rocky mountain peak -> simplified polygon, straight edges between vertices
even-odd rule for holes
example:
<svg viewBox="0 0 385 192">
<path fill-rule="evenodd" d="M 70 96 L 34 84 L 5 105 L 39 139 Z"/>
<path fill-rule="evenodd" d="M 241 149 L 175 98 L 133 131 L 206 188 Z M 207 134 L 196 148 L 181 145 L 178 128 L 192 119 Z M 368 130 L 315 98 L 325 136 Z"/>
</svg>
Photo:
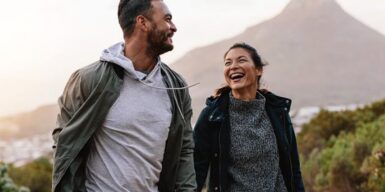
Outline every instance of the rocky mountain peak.
<svg viewBox="0 0 385 192">
<path fill-rule="evenodd" d="M 222 59 L 223 54 L 233 43 L 242 41 L 249 43 L 257 49 L 261 55 L 269 64 L 264 71 L 263 80 L 265 87 L 273 92 L 293 99 L 293 109 L 309 106 L 339 105 L 356 103 L 361 104 L 385 97 L 385 90 L 379 87 L 385 87 L 385 80 L 382 75 L 385 70 L 385 56 L 383 52 L 385 48 L 385 36 L 372 29 L 350 15 L 334 0 L 292 0 L 281 13 L 271 19 L 257 25 L 249 27 L 246 31 L 234 37 L 209 45 L 192 50 L 176 62 L 173 67 L 185 77 L 189 83 L 201 82 L 199 88 L 192 88 L 191 92 L 193 100 L 194 111 L 196 116 L 204 106 L 205 98 L 209 95 L 224 82 L 223 78 Z"/>
<path fill-rule="evenodd" d="M 289 2 L 289 3 L 286 7 L 286 9 L 296 10 L 300 9 L 309 8 L 319 8 L 333 6 L 339 6 L 339 4 L 335 1 L 337 0 L 293 0 Z"/>
</svg>

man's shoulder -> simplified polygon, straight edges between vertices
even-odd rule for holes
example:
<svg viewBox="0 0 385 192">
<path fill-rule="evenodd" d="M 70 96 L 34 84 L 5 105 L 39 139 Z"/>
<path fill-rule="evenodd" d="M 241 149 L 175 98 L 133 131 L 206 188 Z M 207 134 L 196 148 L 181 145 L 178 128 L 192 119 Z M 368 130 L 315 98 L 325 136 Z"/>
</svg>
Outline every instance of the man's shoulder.
<svg viewBox="0 0 385 192">
<path fill-rule="evenodd" d="M 101 69 L 106 67 L 105 64 L 105 62 L 101 61 L 96 61 L 75 71 L 75 73 L 77 73 L 83 77 L 90 76 L 95 76 L 97 74 L 102 72 L 102 70 Z"/>
<path fill-rule="evenodd" d="M 107 80 L 106 78 L 108 78 L 114 70 L 114 65 L 107 63 L 109 62 L 100 61 L 96 61 L 75 71 L 71 76 L 69 82 L 71 82 L 71 84 L 77 84 L 81 86 L 82 88 L 89 87 L 93 87 L 99 83 L 103 78 Z"/>
<path fill-rule="evenodd" d="M 82 79 L 88 80 L 99 79 L 103 77 L 107 77 L 111 74 L 108 73 L 116 73 L 119 77 L 123 76 L 124 71 L 123 68 L 115 64 L 104 61 L 98 61 L 94 62 L 75 71 L 74 74 L 78 76 Z"/>
</svg>

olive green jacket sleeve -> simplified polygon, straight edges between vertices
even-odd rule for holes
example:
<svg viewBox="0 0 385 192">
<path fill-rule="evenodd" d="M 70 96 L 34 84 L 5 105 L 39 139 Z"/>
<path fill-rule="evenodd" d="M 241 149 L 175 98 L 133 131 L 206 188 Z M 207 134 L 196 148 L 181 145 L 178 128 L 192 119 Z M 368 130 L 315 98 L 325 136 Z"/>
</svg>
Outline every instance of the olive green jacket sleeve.
<svg viewBox="0 0 385 192">
<path fill-rule="evenodd" d="M 196 191 L 196 180 L 195 173 L 193 156 L 194 148 L 193 134 L 191 124 L 192 111 L 191 104 L 191 99 L 187 90 L 186 92 L 184 100 L 183 112 L 185 121 L 184 123 L 185 125 L 184 130 L 182 147 L 180 156 L 179 169 L 177 173 L 177 178 L 176 185 L 179 190 L 177 191 Z"/>
<path fill-rule="evenodd" d="M 191 99 L 188 89 L 169 90 L 169 93 L 173 110 L 173 118 L 169 133 L 168 139 L 166 145 L 165 155 L 163 161 L 163 166 L 160 179 L 159 192 L 164 192 L 172 191 L 191 192 L 196 191 L 196 181 L 193 157 L 194 143 L 192 134 L 191 119 L 192 116 Z M 165 83 L 167 87 L 185 87 L 186 84 L 183 78 L 166 65 L 163 67 Z M 174 183 L 174 185 L 170 185 L 166 183 Z"/>
<path fill-rule="evenodd" d="M 79 191 L 84 191 L 84 163 L 86 159 L 85 147 L 93 134 L 102 122 L 110 107 L 119 95 L 119 88 L 122 83 L 115 73 L 113 68 L 104 63 L 97 62 L 73 73 L 68 82 L 61 97 L 59 98 L 58 103 L 60 109 L 57 119 L 57 124 L 52 133 L 54 142 L 53 171 L 52 191 Z"/>
</svg>

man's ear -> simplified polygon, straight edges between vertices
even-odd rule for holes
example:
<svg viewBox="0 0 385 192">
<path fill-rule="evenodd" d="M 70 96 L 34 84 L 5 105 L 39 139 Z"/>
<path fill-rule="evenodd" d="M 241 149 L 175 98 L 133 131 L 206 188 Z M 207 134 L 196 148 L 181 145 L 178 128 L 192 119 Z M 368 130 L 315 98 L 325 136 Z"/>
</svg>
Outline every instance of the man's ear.
<svg viewBox="0 0 385 192">
<path fill-rule="evenodd" d="M 151 27 L 150 21 L 145 17 L 142 15 L 140 15 L 136 17 L 136 26 L 139 30 L 144 31 L 149 31 Z"/>
</svg>

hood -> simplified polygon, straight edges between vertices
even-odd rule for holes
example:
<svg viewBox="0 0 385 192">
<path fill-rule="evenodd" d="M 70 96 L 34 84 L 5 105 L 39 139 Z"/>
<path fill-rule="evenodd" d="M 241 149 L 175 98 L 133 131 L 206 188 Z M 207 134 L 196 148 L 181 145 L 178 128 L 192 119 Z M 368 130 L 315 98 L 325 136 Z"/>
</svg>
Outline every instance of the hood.
<svg viewBox="0 0 385 192">
<path fill-rule="evenodd" d="M 103 51 L 99 60 L 113 63 L 118 65 L 125 70 L 125 75 L 140 82 L 145 85 L 156 89 L 171 90 L 170 92 L 176 104 L 176 106 L 184 122 L 185 122 L 184 115 L 182 111 L 176 96 L 175 90 L 187 89 L 198 84 L 199 83 L 189 86 L 179 87 L 175 87 L 172 79 L 169 73 L 173 73 L 171 69 L 165 70 L 165 66 L 161 61 L 159 57 L 157 62 L 152 71 L 148 74 L 138 71 L 136 71 L 131 60 L 129 58 L 125 57 L 123 52 L 124 50 L 124 43 L 120 42 Z M 161 70 L 163 70 L 165 77 L 168 81 L 170 83 L 169 87 L 159 87 L 151 85 L 152 80 L 156 73 Z"/>
<path fill-rule="evenodd" d="M 118 42 L 120 43 L 115 44 L 108 48 L 103 51 L 101 55 L 100 60 L 110 62 L 116 64 L 120 66 L 125 70 L 125 74 L 130 77 L 134 79 L 139 80 L 144 79 L 146 76 L 146 79 L 150 79 L 152 76 L 159 68 L 160 59 L 158 59 L 158 62 L 150 74 L 146 74 L 142 72 L 138 71 L 136 71 L 131 60 L 124 55 L 124 43 L 122 42 Z"/>
</svg>

